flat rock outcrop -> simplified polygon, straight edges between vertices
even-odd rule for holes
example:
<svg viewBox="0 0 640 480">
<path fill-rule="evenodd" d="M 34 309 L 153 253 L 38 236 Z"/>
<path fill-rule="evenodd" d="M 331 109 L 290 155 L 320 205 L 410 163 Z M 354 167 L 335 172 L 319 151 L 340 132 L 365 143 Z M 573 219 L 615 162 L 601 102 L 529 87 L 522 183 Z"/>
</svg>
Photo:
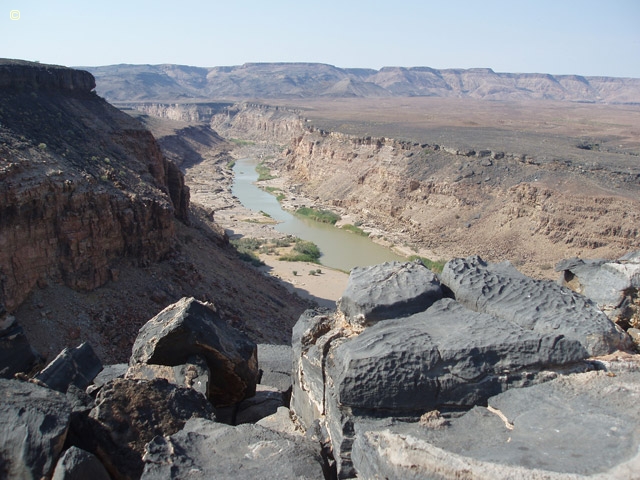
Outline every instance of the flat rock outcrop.
<svg viewBox="0 0 640 480">
<path fill-rule="evenodd" d="M 257 345 L 240 332 L 230 327 L 208 306 L 192 298 L 185 298 L 174 304 L 169 306 L 149 321 L 141 328 L 134 344 L 129 365 L 144 364 L 152 364 L 172 366 L 184 364 L 192 355 L 199 355 L 205 359 L 211 373 L 211 379 L 207 396 L 217 406 L 228 406 L 254 395 L 258 378 Z"/>
<path fill-rule="evenodd" d="M 354 442 L 352 457 L 359 476 L 366 478 L 448 479 L 467 478 L 507 478 L 564 480 L 581 478 L 622 479 L 638 478 L 640 463 L 638 436 L 640 416 L 638 405 L 640 374 L 636 371 L 609 375 L 605 372 L 592 372 L 560 377 L 550 382 L 523 389 L 513 389 L 491 398 L 486 407 L 478 406 L 458 418 L 452 418 L 435 429 L 425 425 L 397 422 L 392 425 L 364 426 Z"/>
<path fill-rule="evenodd" d="M 312 444 L 300 437 L 294 437 L 256 425 L 244 425 L 233 427 L 198 419 L 188 421 L 183 430 L 171 436 L 157 437 L 146 446 L 145 467 L 141 480 L 192 478 L 230 478 L 248 480 L 261 478 L 304 479 L 324 479 L 320 456 Z"/>
<path fill-rule="evenodd" d="M 368 326 L 350 324 L 348 312 L 307 311 L 303 314 L 294 329 L 292 340 L 294 354 L 292 410 L 302 425 L 310 429 L 317 420 L 331 444 L 339 478 L 350 478 L 360 473 L 352 460 L 352 449 L 362 425 L 401 418 L 416 425 L 421 418 L 428 425 L 442 426 L 447 422 L 430 413 L 438 410 L 452 412 L 487 404 L 488 399 L 503 392 L 546 382 L 561 375 L 593 369 L 594 365 L 586 360 L 594 354 L 605 354 L 629 345 L 628 338 L 587 299 L 552 282 L 539 282 L 524 276 L 508 265 L 489 265 L 476 258 L 456 259 L 448 263 L 441 278 L 448 294 L 455 294 L 456 298 L 443 298 L 407 317 L 405 297 L 397 296 L 398 316 L 393 317 L 394 305 L 386 294 L 381 296 L 387 319 Z M 357 283 L 375 290 L 385 271 L 390 275 L 398 269 L 397 264 L 384 264 L 370 270 L 370 279 L 357 270 Z M 419 278 L 425 276 L 421 270 L 406 263 L 407 271 Z M 391 296 L 396 289 L 391 281 L 388 292 Z M 364 478 L 371 478 L 371 469 Z"/>
</svg>

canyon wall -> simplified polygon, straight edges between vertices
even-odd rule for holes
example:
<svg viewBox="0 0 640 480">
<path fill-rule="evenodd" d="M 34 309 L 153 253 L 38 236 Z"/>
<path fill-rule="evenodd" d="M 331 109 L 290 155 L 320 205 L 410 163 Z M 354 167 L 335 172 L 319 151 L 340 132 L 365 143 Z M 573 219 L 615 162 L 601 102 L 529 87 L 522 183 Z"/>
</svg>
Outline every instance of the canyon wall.
<svg viewBox="0 0 640 480">
<path fill-rule="evenodd" d="M 401 141 L 387 138 L 363 138 L 316 129 L 294 112 L 281 109 L 244 105 L 237 108 L 234 115 L 214 116 L 212 127 L 225 126 L 225 135 L 283 144 L 290 134 L 288 146 L 272 166 L 315 205 L 351 216 L 350 221 L 382 238 L 432 258 L 444 259 L 476 253 L 491 260 L 509 259 L 527 273 L 541 277 L 555 277 L 552 266 L 560 259 L 573 256 L 598 257 L 617 257 L 640 245 L 640 196 L 640 171 L 633 156 L 579 150 L 551 157 L 530 151 L 516 152 L 494 151 L 486 149 Z"/>
<path fill-rule="evenodd" d="M 142 264 L 163 258 L 171 252 L 175 239 L 174 216 L 188 223 L 189 193 L 180 170 L 164 157 L 153 137 L 140 123 L 111 106 L 92 92 L 95 82 L 89 73 L 60 67 L 9 61 L 0 62 L 0 83 L 2 90 L 0 101 L 0 301 L 10 312 L 18 307 L 36 285 L 44 286 L 50 281 L 63 283 L 75 289 L 92 290 L 112 277 L 111 262 L 121 256 Z"/>
</svg>

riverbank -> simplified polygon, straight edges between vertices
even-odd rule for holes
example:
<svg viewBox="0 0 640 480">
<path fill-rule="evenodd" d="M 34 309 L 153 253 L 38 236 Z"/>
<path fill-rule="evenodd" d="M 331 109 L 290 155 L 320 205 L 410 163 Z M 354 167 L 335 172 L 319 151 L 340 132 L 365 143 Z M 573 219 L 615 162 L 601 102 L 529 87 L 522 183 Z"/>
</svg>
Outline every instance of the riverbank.
<svg viewBox="0 0 640 480">
<path fill-rule="evenodd" d="M 281 281 L 283 285 L 291 292 L 297 294 L 303 298 L 316 302 L 320 306 L 335 309 L 336 303 L 346 288 L 349 275 L 344 272 L 308 262 L 295 262 L 281 261 L 270 255 L 263 254 L 258 257 L 265 263 L 259 270 Z M 320 273 L 311 274 L 319 269 Z"/>
</svg>

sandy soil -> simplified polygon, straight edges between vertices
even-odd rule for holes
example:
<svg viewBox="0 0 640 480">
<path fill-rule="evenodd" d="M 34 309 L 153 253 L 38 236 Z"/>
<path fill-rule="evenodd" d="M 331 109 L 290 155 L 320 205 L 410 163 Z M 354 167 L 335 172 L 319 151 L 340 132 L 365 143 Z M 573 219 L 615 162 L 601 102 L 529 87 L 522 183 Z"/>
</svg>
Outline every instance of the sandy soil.
<svg viewBox="0 0 640 480">
<path fill-rule="evenodd" d="M 336 302 L 341 296 L 346 287 L 349 274 L 323 266 L 311 263 L 279 261 L 273 256 L 260 254 L 260 258 L 266 265 L 259 268 L 262 272 L 282 281 L 282 283 L 289 291 L 316 302 L 320 306 L 332 309 L 336 308 Z M 320 269 L 321 273 L 313 275 L 308 272 Z"/>
</svg>

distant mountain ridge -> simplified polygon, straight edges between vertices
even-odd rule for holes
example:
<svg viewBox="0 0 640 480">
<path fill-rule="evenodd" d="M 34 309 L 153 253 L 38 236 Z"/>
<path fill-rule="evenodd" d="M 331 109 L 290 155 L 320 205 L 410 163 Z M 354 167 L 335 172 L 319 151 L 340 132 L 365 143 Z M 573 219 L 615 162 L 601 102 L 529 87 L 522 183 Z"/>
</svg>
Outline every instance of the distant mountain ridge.
<svg viewBox="0 0 640 480">
<path fill-rule="evenodd" d="M 158 65 L 117 65 L 93 67 L 82 67 L 95 75 L 98 94 L 113 102 L 142 101 L 192 101 L 218 99 L 343 97 L 363 97 L 370 98 L 423 96 L 486 99 L 491 100 L 533 100 L 537 99 L 578 102 L 631 104 L 640 103 L 640 78 L 588 77 L 576 75 L 558 75 L 531 73 L 498 73 L 489 68 L 459 69 L 435 69 L 427 67 L 384 67 L 380 70 L 356 68 L 341 68 L 321 63 L 247 63 L 240 66 L 227 66 L 207 68 L 168 64 Z"/>
</svg>

